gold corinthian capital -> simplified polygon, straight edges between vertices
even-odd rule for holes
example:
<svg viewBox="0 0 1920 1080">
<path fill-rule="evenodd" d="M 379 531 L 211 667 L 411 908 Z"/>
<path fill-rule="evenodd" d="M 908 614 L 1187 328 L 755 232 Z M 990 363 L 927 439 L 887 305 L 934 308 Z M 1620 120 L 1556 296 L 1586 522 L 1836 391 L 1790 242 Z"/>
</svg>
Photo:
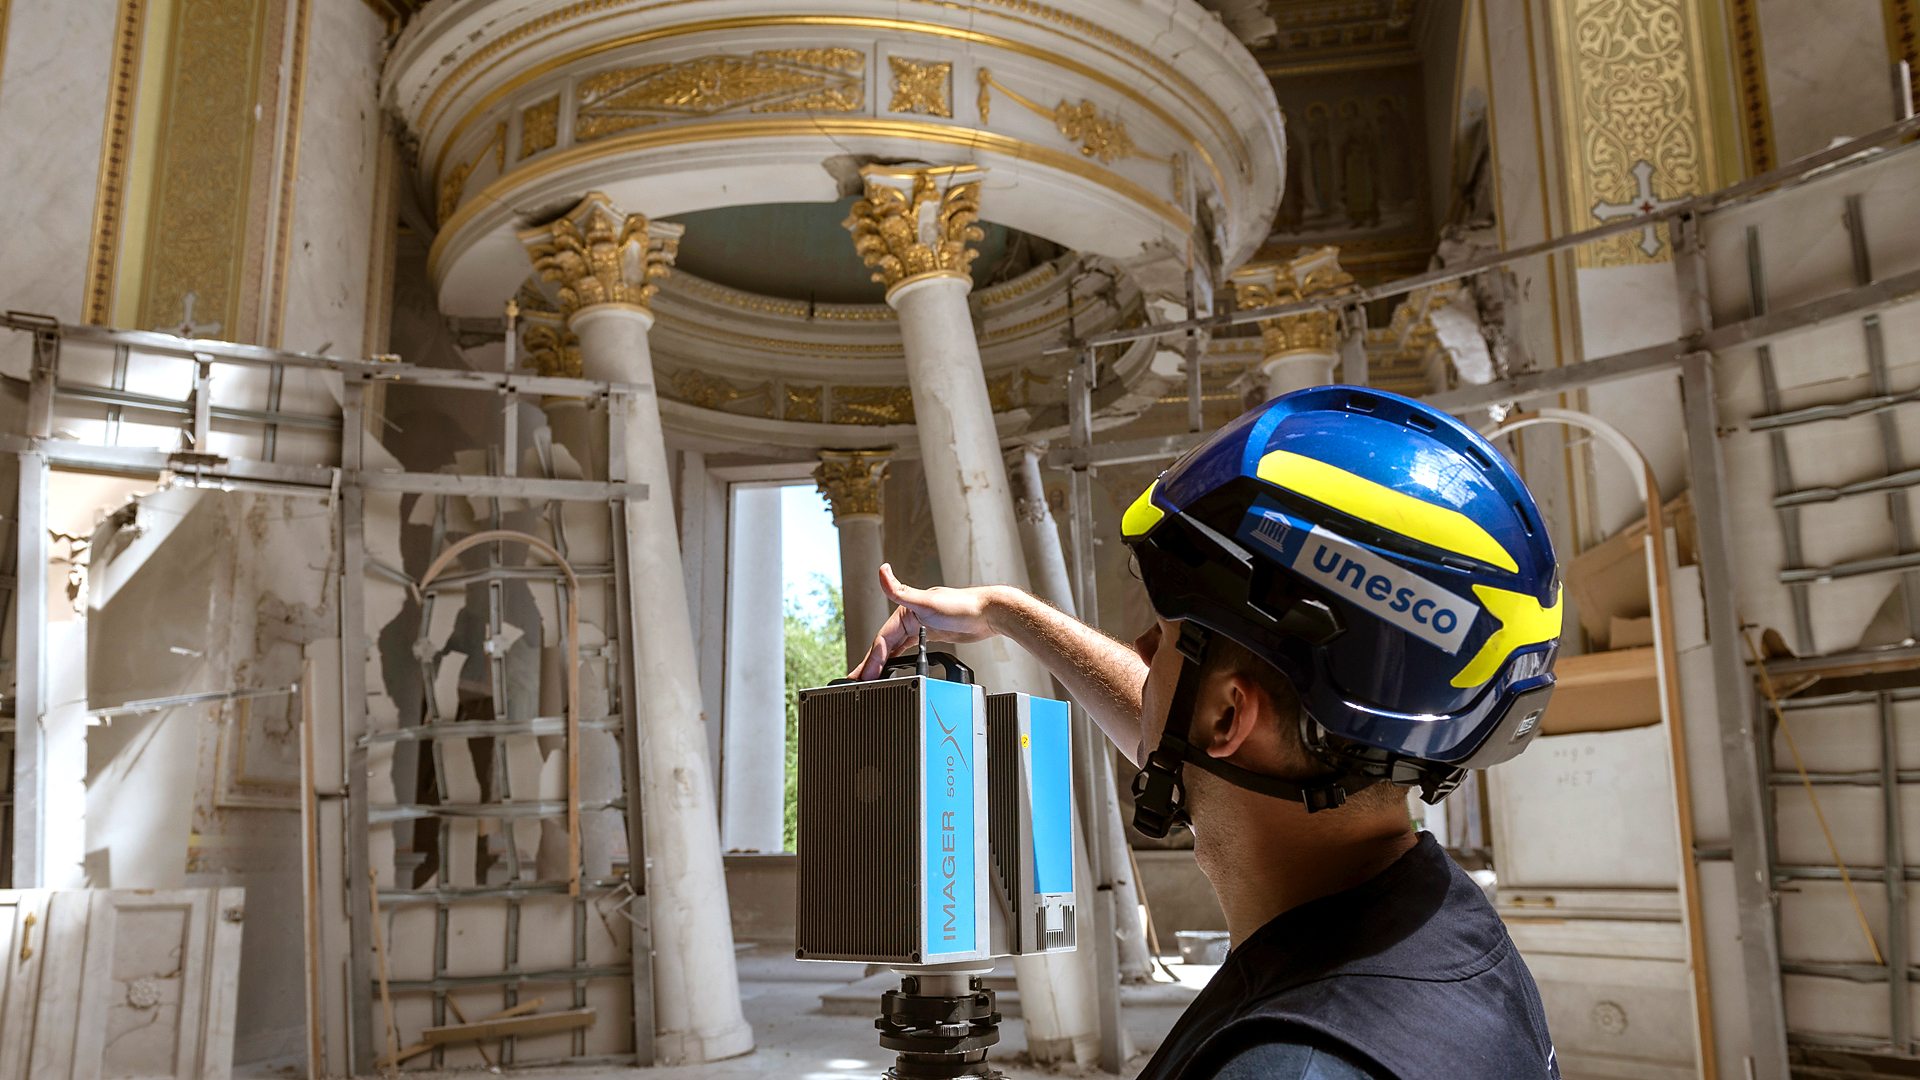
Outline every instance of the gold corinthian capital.
<svg viewBox="0 0 1920 1080">
<path fill-rule="evenodd" d="M 1291 260 L 1250 263 L 1235 271 L 1230 278 L 1239 308 L 1252 309 L 1338 295 L 1354 288 L 1354 279 L 1339 266 L 1337 246 L 1305 250 Z M 1260 320 L 1265 354 L 1268 359 L 1304 352 L 1331 353 L 1337 351 L 1337 311 L 1330 309 Z"/>
<path fill-rule="evenodd" d="M 977 252 L 969 245 L 985 237 L 977 222 L 983 169 L 973 166 L 905 168 L 868 165 L 861 170 L 865 191 L 843 224 L 852 234 L 856 251 L 874 271 L 872 279 L 885 285 L 890 295 L 904 283 L 932 276 L 969 278 L 969 267 Z"/>
<path fill-rule="evenodd" d="M 518 233 L 541 279 L 558 284 L 558 299 L 562 315 L 570 319 L 581 310 L 604 304 L 622 304 L 649 310 L 659 282 L 670 274 L 682 231 L 681 226 L 649 221 L 644 215 L 622 213 L 603 193 L 592 192 L 568 212 L 549 224 Z"/>
<path fill-rule="evenodd" d="M 836 524 L 850 516 L 881 516 L 881 485 L 886 475 L 889 459 L 885 451 L 859 450 L 821 450 L 819 463 L 813 474 L 819 490 L 829 504 Z"/>
</svg>

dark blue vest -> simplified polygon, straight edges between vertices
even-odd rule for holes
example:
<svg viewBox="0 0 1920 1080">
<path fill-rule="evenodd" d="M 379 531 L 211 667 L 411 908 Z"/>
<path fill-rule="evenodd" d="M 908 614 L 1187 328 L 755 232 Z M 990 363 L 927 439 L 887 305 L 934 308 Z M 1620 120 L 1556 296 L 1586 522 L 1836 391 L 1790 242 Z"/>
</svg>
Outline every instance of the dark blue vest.
<svg viewBox="0 0 1920 1080">
<path fill-rule="evenodd" d="M 1416 845 L 1385 871 L 1358 887 L 1301 905 L 1276 917 L 1232 951 L 1218 973 L 1183 1015 L 1141 1075 L 1142 1080 L 1202 1080 L 1240 1052 L 1261 1044 L 1302 1042 L 1348 1049 L 1383 1075 L 1413 1080 L 1558 1080 L 1559 1075 L 1537 987 L 1500 920 L 1475 883 L 1450 860 L 1431 835 L 1422 833 Z"/>
</svg>

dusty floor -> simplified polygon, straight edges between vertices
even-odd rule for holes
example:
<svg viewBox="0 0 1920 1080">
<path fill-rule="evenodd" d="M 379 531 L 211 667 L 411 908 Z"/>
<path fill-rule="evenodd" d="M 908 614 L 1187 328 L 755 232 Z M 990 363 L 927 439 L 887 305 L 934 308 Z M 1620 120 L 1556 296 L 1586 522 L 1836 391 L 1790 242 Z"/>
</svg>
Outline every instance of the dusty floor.
<svg viewBox="0 0 1920 1080">
<path fill-rule="evenodd" d="M 836 1015 L 823 1011 L 821 997 L 863 976 L 859 966 L 799 963 L 782 947 L 742 945 L 738 962 L 744 1010 L 755 1031 L 757 1050 L 744 1057 L 708 1065 L 655 1068 L 644 1072 L 644 1080 L 762 1080 L 773 1076 L 798 1080 L 850 1080 L 880 1076 L 893 1058 L 878 1047 L 871 1017 L 878 1012 L 864 1016 Z M 1122 1075 L 1135 1075 L 1178 1016 L 1188 998 L 1215 969 L 1174 964 L 1171 969 L 1182 983 L 1132 989 L 1122 1015 L 1136 1052 Z M 1103 1076 L 1112 1075 L 1080 1068 L 1042 1069 L 1026 1064 L 1024 1022 L 1017 1018 L 1003 1022 L 1001 1041 L 989 1057 L 1009 1080 L 1025 1080 L 1062 1075 Z M 235 1080 L 284 1080 L 285 1074 L 265 1064 L 235 1067 Z M 518 1076 L 581 1078 L 581 1070 L 551 1069 L 520 1072 Z M 473 1072 L 441 1074 L 409 1071 L 404 1076 L 426 1078 L 445 1075 L 472 1078 Z"/>
</svg>

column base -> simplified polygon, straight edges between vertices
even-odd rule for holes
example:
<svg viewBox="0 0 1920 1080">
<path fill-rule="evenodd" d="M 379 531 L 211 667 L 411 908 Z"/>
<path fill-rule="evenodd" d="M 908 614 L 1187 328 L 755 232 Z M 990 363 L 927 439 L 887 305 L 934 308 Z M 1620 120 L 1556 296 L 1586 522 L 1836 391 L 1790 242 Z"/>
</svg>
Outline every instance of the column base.
<svg viewBox="0 0 1920 1080">
<path fill-rule="evenodd" d="M 1298 351 L 1269 356 L 1262 361 L 1259 371 L 1266 383 L 1266 392 L 1269 400 L 1301 389 L 1332 384 L 1335 380 L 1336 356 L 1331 353 L 1312 351 Z"/>
<path fill-rule="evenodd" d="M 716 1032 L 665 1032 L 656 1034 L 655 1053 L 656 1061 L 663 1065 L 692 1065 L 714 1062 L 742 1056 L 753 1051 L 755 1047 L 751 1026 L 744 1021 Z"/>
</svg>

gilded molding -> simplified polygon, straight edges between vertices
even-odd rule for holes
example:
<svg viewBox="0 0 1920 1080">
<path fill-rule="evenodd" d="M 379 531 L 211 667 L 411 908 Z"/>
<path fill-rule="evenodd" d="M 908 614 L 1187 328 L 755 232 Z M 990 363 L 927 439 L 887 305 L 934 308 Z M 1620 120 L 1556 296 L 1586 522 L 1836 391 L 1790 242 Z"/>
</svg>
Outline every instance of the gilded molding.
<svg viewBox="0 0 1920 1080">
<path fill-rule="evenodd" d="M 442 222 L 428 255 L 428 274 L 436 274 L 449 244 L 483 208 L 511 202 L 516 188 L 557 172 L 612 157 L 620 157 L 652 149 L 710 141 L 764 137 L 818 136 L 827 138 L 890 137 L 1005 155 L 1079 176 L 1156 215 L 1183 233 L 1194 227 L 1191 218 L 1163 198 L 1130 179 L 1075 155 L 977 128 L 900 119 L 816 116 L 801 119 L 773 118 L 731 120 L 639 130 L 585 146 L 571 147 L 543 156 L 488 184 L 476 198 L 465 199 L 451 221 Z"/>
<path fill-rule="evenodd" d="M 1239 308 L 1252 309 L 1340 295 L 1353 289 L 1356 281 L 1338 264 L 1339 248 L 1324 247 L 1303 252 L 1290 261 L 1251 263 L 1233 272 L 1230 278 Z M 1338 312 L 1332 308 L 1260 320 L 1264 359 L 1269 360 L 1303 352 L 1332 353 L 1338 349 Z"/>
<path fill-rule="evenodd" d="M 644 215 L 620 213 L 603 193 L 590 193 L 568 213 L 548 225 L 525 230 L 518 234 L 542 280 L 557 284 L 561 314 L 569 320 L 581 310 L 600 304 L 621 303 L 648 309 L 660 281 L 669 275 L 681 232 L 680 226 L 649 221 Z"/>
<path fill-rule="evenodd" d="M 749 55 L 713 54 L 680 61 L 615 68 L 582 78 L 574 84 L 575 111 L 574 138 L 579 142 L 596 140 L 636 128 L 681 119 L 744 111 L 754 113 L 803 112 L 854 112 L 865 108 L 865 53 L 857 49 L 834 47 L 755 51 Z"/>
<path fill-rule="evenodd" d="M 182 0 L 175 14 L 164 110 L 160 125 L 147 258 L 137 321 L 141 327 L 180 327 L 191 332 L 247 340 L 257 308 L 247 308 L 247 325 L 242 325 L 241 292 L 259 279 L 246 275 L 249 198 L 254 169 L 255 108 L 265 7 L 246 0 Z"/>
<path fill-rule="evenodd" d="M 111 322 L 130 140 L 141 49 L 142 32 L 148 0 L 121 0 L 114 41 L 112 80 L 107 103 L 89 250 L 86 291 L 81 308 L 85 322 L 104 325 Z"/>
<path fill-rule="evenodd" d="M 279 196 L 275 229 L 274 264 L 268 311 L 269 324 L 263 337 L 267 344 L 277 348 L 283 344 L 285 313 L 285 292 L 289 274 L 294 203 L 297 187 L 301 122 L 303 116 L 304 84 L 311 13 L 311 0 L 294 0 L 292 51 L 281 154 Z"/>
<path fill-rule="evenodd" d="M 829 506 L 836 524 L 850 517 L 879 517 L 882 512 L 883 485 L 890 463 L 888 452 L 864 450 L 821 450 L 819 463 L 813 473 L 817 488 Z"/>
<path fill-rule="evenodd" d="M 880 426 L 911 423 L 915 420 L 911 390 L 905 386 L 838 386 L 833 389 L 832 423 L 871 426 Z"/>
<path fill-rule="evenodd" d="M 773 401 L 771 380 L 743 387 L 725 378 L 690 368 L 673 371 L 668 381 L 674 399 L 705 409 L 720 410 L 733 403 L 758 399 L 763 402 L 763 416 L 773 418 Z"/>
<path fill-rule="evenodd" d="M 1697 0 L 1554 0 L 1554 23 L 1567 121 L 1563 126 L 1568 152 L 1568 199 L 1572 221 L 1593 223 L 1642 212 L 1672 200 L 1712 189 L 1719 180 L 1710 136 Z M 1663 226 L 1638 233 L 1621 234 L 1577 248 L 1578 265 L 1596 267 L 1664 262 L 1671 255 Z"/>
<path fill-rule="evenodd" d="M 801 385 L 788 383 L 783 387 L 784 401 L 783 419 L 794 422 L 820 422 L 822 418 L 822 396 L 823 386 L 819 384 Z"/>
<path fill-rule="evenodd" d="M 517 160 L 523 160 L 535 154 L 556 146 L 559 138 L 558 127 L 560 100 L 557 95 L 527 107 L 521 112 L 521 131 Z"/>
<path fill-rule="evenodd" d="M 938 272 L 966 276 L 977 253 L 970 245 L 985 237 L 978 224 L 980 180 L 985 170 L 970 166 L 899 169 L 869 165 L 861 169 L 865 195 L 854 203 L 844 226 L 852 233 L 856 250 L 868 267 L 876 268 L 871 278 L 891 289 L 909 279 Z"/>
<path fill-rule="evenodd" d="M 1123 120 L 1116 114 L 1102 113 L 1094 103 L 1086 99 L 1074 102 L 1064 98 L 1049 108 L 1009 88 L 994 78 L 988 68 L 978 69 L 979 94 L 978 107 L 984 124 L 990 112 L 991 91 L 997 90 L 1023 108 L 1052 122 L 1061 135 L 1077 144 L 1082 155 L 1109 164 L 1122 158 L 1136 157 L 1154 161 L 1171 162 L 1173 157 L 1146 153 L 1134 141 Z M 1183 194 L 1176 192 L 1176 200 Z"/>
<path fill-rule="evenodd" d="M 443 225 L 451 218 L 463 199 L 466 183 L 475 169 L 490 154 L 497 154 L 497 171 L 504 174 L 507 133 L 507 124 L 503 121 L 497 124 L 493 135 L 471 158 L 457 165 L 444 176 L 440 184 L 436 219 Z"/>
<path fill-rule="evenodd" d="M 1212 175 L 1219 195 L 1231 208 L 1233 195 L 1215 158 L 1186 125 L 1135 84 L 1061 54 L 970 29 L 896 19 L 863 16 L 813 15 L 805 16 L 745 16 L 661 27 L 595 43 L 537 63 L 487 93 L 453 124 L 434 161 L 433 174 L 440 175 L 461 135 L 498 103 L 533 80 L 585 58 L 647 42 L 719 30 L 796 26 L 914 33 L 995 48 L 1040 60 L 1104 85 L 1130 99 L 1186 140 Z M 1230 146 L 1238 173 L 1244 177 L 1251 170 L 1247 142 L 1215 102 L 1183 76 L 1167 67 L 1171 77 L 1183 84 L 1214 122 L 1214 133 Z M 428 132 L 439 118 L 429 119 L 430 107 L 423 109 L 417 130 Z M 1084 20 L 1069 17 L 1071 22 L 1092 26 Z M 667 0 L 666 7 L 688 0 Z M 945 0 L 918 0 L 943 4 Z M 1102 29 L 1104 35 L 1122 40 Z"/>
<path fill-rule="evenodd" d="M 1910 64 L 1909 72 L 1911 100 L 1920 103 L 1920 0 L 1881 0 L 1889 60 L 1894 63 L 1904 60 Z"/>
<path fill-rule="evenodd" d="M 952 63 L 944 61 L 924 61 L 889 55 L 892 95 L 889 106 L 890 112 L 922 114 L 951 119 L 953 114 L 950 98 Z"/>
<path fill-rule="evenodd" d="M 1775 156 L 1762 33 L 1755 0 L 1728 0 L 1728 16 L 1744 147 L 1749 174 L 1768 172 L 1775 166 Z"/>
<path fill-rule="evenodd" d="M 1153 81 L 1178 90 L 1205 114 L 1214 131 L 1232 150 L 1235 169 L 1244 175 L 1251 161 L 1248 144 L 1224 109 L 1165 58 L 1095 22 L 1031 0 L 979 0 L 979 13 L 1074 40 L 1098 42 Z M 1117 79 L 1056 53 L 978 31 L 908 20 L 850 16 L 748 16 L 667 27 L 596 42 L 590 51 L 598 53 L 662 37 L 749 26 L 814 25 L 917 32 L 1002 48 L 1042 59 L 1099 80 L 1138 99 L 1187 138 L 1213 172 L 1223 199 L 1228 199 L 1223 174 L 1196 138 L 1148 97 L 1130 89 L 1130 80 Z M 678 7 L 695 0 L 664 0 L 635 10 L 631 0 L 581 0 L 493 36 L 435 86 L 419 114 L 418 131 L 429 131 L 441 118 L 435 111 L 460 87 L 496 68 L 508 50 L 531 48 L 566 32 L 596 22 Z M 498 94 L 513 89 L 509 83 L 475 105 L 475 112 L 491 107 Z M 952 0 L 912 0 L 921 6 L 948 9 Z M 574 59 L 569 55 L 539 66 L 533 75 Z M 454 141 L 474 114 L 470 113 L 456 125 L 447 142 Z M 555 33 L 529 41 L 550 29 Z"/>
</svg>

